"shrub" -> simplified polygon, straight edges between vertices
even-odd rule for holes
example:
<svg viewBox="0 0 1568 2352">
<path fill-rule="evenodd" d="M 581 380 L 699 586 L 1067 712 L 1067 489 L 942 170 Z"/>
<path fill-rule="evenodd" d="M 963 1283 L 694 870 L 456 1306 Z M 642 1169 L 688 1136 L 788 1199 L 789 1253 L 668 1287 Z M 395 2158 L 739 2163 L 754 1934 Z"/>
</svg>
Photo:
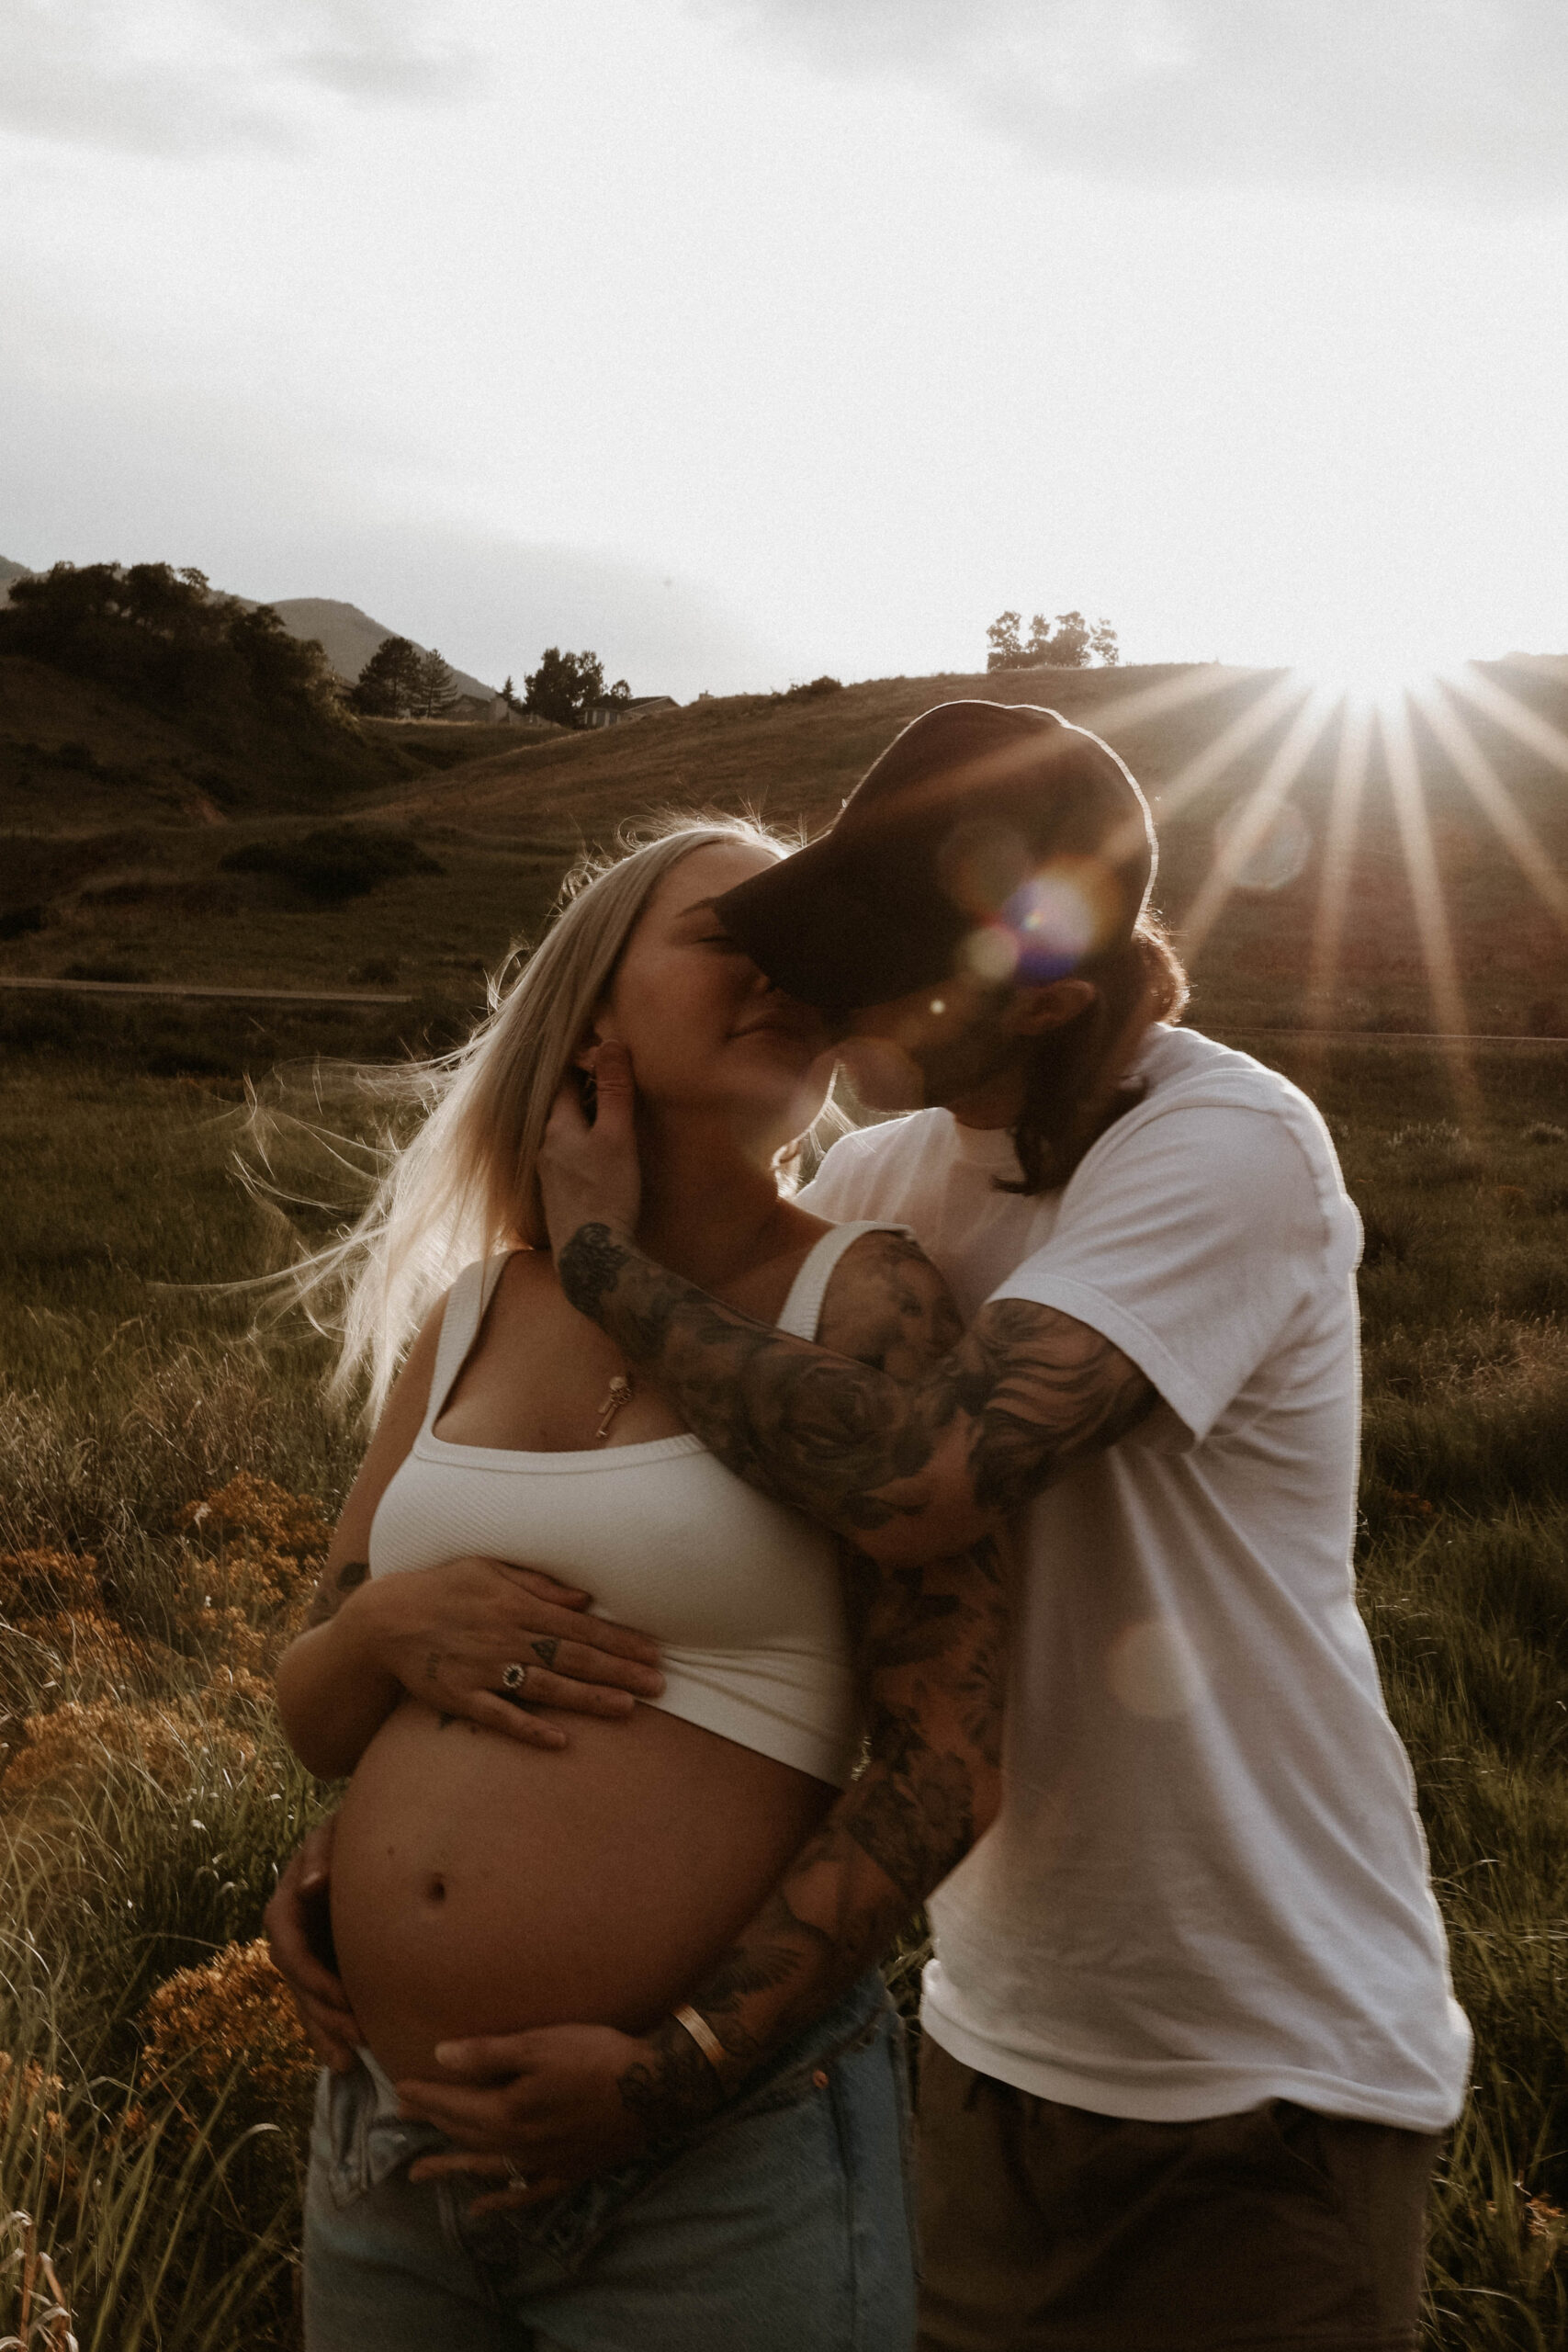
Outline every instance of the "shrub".
<svg viewBox="0 0 1568 2352">
<path fill-rule="evenodd" d="M 274 876 L 318 905 L 334 905 L 369 893 L 384 881 L 411 876 L 440 874 L 445 869 L 406 833 L 346 824 L 316 829 L 300 838 L 264 840 L 248 843 L 226 854 L 220 862 L 223 871 Z"/>
<path fill-rule="evenodd" d="M 168 2086 L 187 2123 L 194 2128 L 227 2092 L 229 2127 L 302 2120 L 314 2087 L 317 2065 L 283 1979 L 273 1964 L 265 1938 L 243 1944 L 230 1944 L 207 1963 L 180 1970 L 158 1987 L 146 2005 L 141 2022 L 145 2040 L 141 2079 Z"/>
<path fill-rule="evenodd" d="M 25 1742 L 0 1776 L 0 1796 L 6 1804 L 44 1793 L 91 1797 L 113 1779 L 117 1767 L 147 1777 L 167 1795 L 179 1795 L 216 1771 L 236 1781 L 252 1770 L 257 1754 L 254 1741 L 231 1727 L 214 1722 L 195 1701 L 152 1706 L 128 1706 L 118 1697 L 84 1703 L 69 1699 L 50 1713 L 28 1718 Z"/>
<path fill-rule="evenodd" d="M 267 1668 L 302 1623 L 305 1608 L 323 1564 L 332 1531 L 315 1497 L 297 1495 L 267 1479 L 242 1472 L 203 1500 L 187 1505 L 180 1516 L 193 1541 L 182 1554 L 174 1612 L 176 1630 L 202 1656 L 252 1672 Z"/>
<path fill-rule="evenodd" d="M 1475 1141 L 1450 1121 L 1414 1124 L 1393 1132 L 1389 1145 L 1407 1164 L 1402 1171 L 1408 1182 L 1424 1186 L 1438 1186 L 1475 1180 L 1484 1171 L 1484 1157 Z"/>
</svg>

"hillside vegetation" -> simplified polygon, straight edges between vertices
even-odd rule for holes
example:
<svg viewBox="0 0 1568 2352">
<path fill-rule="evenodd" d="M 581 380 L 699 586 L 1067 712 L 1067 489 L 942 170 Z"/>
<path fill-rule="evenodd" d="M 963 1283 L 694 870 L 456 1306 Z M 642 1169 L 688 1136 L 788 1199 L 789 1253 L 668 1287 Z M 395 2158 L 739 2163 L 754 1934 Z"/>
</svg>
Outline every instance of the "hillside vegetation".
<svg viewBox="0 0 1568 2352">
<path fill-rule="evenodd" d="M 347 730 L 330 787 L 303 764 L 255 763 L 237 778 L 178 721 L 13 657 L 0 660 L 0 790 L 11 835 L 0 892 L 0 972 L 337 989 L 373 965 L 400 993 L 474 1003 L 482 976 L 539 926 L 562 873 L 581 848 L 671 808 L 747 808 L 785 829 L 819 829 L 896 729 L 930 704 L 958 695 L 1045 702 L 1108 736 L 1151 793 L 1162 835 L 1159 903 L 1179 931 L 1212 870 L 1222 829 L 1268 774 L 1293 722 L 1277 673 L 1188 667 L 1032 671 L 878 681 L 820 694 L 709 698 L 616 729 L 524 738 L 505 729 L 371 723 Z M 1322 902 L 1342 721 L 1331 718 L 1309 752 L 1291 797 L 1302 820 L 1299 856 L 1284 870 L 1229 895 L 1196 959 L 1196 1016 L 1214 1023 L 1401 1029 L 1451 1025 L 1435 1016 L 1407 848 L 1382 751 L 1374 744 L 1344 884 L 1343 939 L 1327 992 L 1311 991 L 1314 929 Z M 1568 941 L 1437 739 L 1416 720 L 1421 800 L 1472 1028 L 1518 1035 L 1568 1032 Z M 440 870 L 410 871 L 348 908 L 288 888 L 281 844 L 319 826 L 328 801 L 335 818 L 410 833 Z M 1568 869 L 1568 790 L 1545 737 L 1526 743 L 1491 715 L 1466 708 L 1470 734 L 1551 865 Z M 1568 678 L 1540 665 L 1494 665 L 1482 675 L 1513 696 L 1525 726 L 1553 729 L 1568 752 Z M 243 877 L 233 854 L 254 842 L 265 853 Z"/>
</svg>

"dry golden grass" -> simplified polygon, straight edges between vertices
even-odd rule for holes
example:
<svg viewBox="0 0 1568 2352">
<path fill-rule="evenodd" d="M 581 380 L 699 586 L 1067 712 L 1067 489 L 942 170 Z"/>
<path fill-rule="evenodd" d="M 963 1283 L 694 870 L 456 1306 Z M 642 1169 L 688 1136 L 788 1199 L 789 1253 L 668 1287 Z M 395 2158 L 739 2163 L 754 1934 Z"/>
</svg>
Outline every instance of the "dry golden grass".
<svg viewBox="0 0 1568 2352">
<path fill-rule="evenodd" d="M 12 2057 L 0 2094 L 0 2208 L 30 2215 L 36 2318 L 46 2248 L 85 2352 L 281 2352 L 293 2342 L 290 2286 L 310 2068 L 256 1940 L 275 1872 L 325 1803 L 281 1746 L 265 1672 L 303 1608 L 358 1442 L 321 1412 L 315 1341 L 249 1332 L 247 1302 L 188 1284 L 258 1272 L 276 1239 L 224 1173 L 230 1107 L 185 1086 L 96 1069 L 62 1080 L 38 1068 L 14 1078 L 0 1134 L 0 1182 L 12 1214 L 0 1239 L 0 1614 L 7 1682 L 0 1689 L 0 2036 Z M 1430 2271 L 1432 2352 L 1554 2352 L 1568 2336 L 1568 1163 L 1560 1065 L 1543 1051 L 1485 1068 L 1486 1119 L 1458 1128 L 1439 1066 L 1377 1045 L 1316 1072 L 1372 1242 L 1365 1277 L 1367 1407 L 1361 1592 L 1399 1728 L 1412 1754 L 1461 1995 L 1479 2032 L 1475 2095 L 1438 2183 Z M 0 2334 L 15 2326 L 17 2267 L 0 2247 Z M 901 2000 L 914 1996 L 913 1947 L 891 1969 Z"/>
</svg>

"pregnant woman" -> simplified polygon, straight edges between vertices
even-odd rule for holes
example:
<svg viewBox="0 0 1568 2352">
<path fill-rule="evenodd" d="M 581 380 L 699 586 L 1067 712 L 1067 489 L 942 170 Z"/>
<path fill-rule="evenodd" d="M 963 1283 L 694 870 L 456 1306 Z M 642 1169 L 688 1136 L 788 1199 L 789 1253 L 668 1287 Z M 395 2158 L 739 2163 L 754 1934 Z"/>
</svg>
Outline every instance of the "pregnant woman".
<svg viewBox="0 0 1568 2352">
<path fill-rule="evenodd" d="M 712 900 L 781 854 L 753 827 L 682 827 L 612 865 L 571 900 L 498 1012 L 446 1071 L 439 1102 L 390 1171 L 351 1250 L 346 1369 L 368 1363 L 384 1409 L 334 1540 L 314 1623 L 280 1662 L 278 1702 L 295 1749 L 323 1778 L 352 1774 L 332 1847 L 331 1922 L 356 2062 L 321 2078 L 307 2210 L 305 2287 L 309 2352 L 433 2352 L 449 2345 L 553 2352 L 902 2352 L 914 2333 L 897 2028 L 871 1962 L 894 1925 L 986 1824 L 995 1801 L 997 1576 L 987 1550 L 918 1577 L 889 1578 L 727 1472 L 560 1292 L 546 1243 L 535 1168 L 559 1085 L 606 1046 L 629 1050 L 637 1075 L 646 1246 L 730 1306 L 912 1376 L 952 1341 L 953 1310 L 912 1242 L 888 1227 L 825 1226 L 780 1193 L 781 1157 L 821 1109 L 827 1064 L 819 1019 L 773 989 L 714 921 Z M 590 2058 L 627 2117 L 625 2165 L 577 2181 L 566 2141 L 533 2122 L 528 2191 L 495 2129 L 447 2135 L 398 2094 L 441 2079 L 453 2042 L 503 2036 L 525 2117 L 527 2049 L 586 2019 Z M 530 1599 L 529 1568 L 594 1596 L 590 1640 L 527 1630 L 567 1618 Z M 660 1637 L 661 1679 L 598 1613 Z M 464 2168 L 519 2182 L 517 2197 L 474 2205 Z"/>
</svg>

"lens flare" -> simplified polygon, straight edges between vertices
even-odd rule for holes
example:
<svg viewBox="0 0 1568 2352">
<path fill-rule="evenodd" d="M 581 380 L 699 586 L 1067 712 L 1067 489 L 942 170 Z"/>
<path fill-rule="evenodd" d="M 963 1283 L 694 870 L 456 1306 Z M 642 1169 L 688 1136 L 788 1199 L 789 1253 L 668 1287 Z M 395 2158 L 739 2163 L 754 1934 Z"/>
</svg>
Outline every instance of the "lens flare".
<svg viewBox="0 0 1568 2352">
<path fill-rule="evenodd" d="M 1005 986 L 1014 979 L 1020 961 L 1020 945 L 1010 931 L 998 922 L 982 926 L 969 934 L 962 950 L 962 962 L 971 977 L 987 986 Z"/>
<path fill-rule="evenodd" d="M 1247 812 L 1245 807 L 1231 810 L 1215 827 L 1216 862 L 1228 866 L 1235 890 L 1247 894 L 1271 895 L 1288 887 L 1303 872 L 1312 851 L 1312 835 L 1307 821 L 1294 803 L 1288 801 L 1265 820 L 1260 829 L 1242 841 Z"/>
<path fill-rule="evenodd" d="M 1237 884 L 1238 876 L 1281 814 L 1289 796 L 1333 707 L 1327 696 L 1313 691 L 1299 704 L 1290 728 L 1273 754 L 1258 786 L 1236 808 L 1210 870 L 1183 919 L 1181 935 L 1184 954 L 1190 967 Z"/>
<path fill-rule="evenodd" d="M 1110 869 L 1098 858 L 1064 856 L 1048 862 L 1013 892 L 1001 909 L 1001 922 L 1016 948 L 1014 977 L 1027 984 L 1043 984 L 1070 974 L 1113 933 L 1119 910 L 1115 880 Z"/>
</svg>

